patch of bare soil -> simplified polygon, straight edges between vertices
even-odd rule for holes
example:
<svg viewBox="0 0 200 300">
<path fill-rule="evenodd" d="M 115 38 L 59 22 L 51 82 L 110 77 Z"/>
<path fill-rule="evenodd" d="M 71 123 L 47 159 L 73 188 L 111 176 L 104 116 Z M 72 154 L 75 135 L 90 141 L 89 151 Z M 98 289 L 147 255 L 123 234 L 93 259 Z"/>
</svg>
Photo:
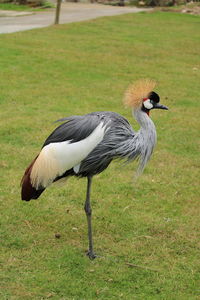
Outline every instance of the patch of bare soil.
<svg viewBox="0 0 200 300">
<path fill-rule="evenodd" d="M 176 12 L 189 14 L 196 15 L 200 15 L 200 4 L 190 3 L 190 4 L 182 6 L 168 7 L 169 8 L 165 7 L 161 8 L 161 11 Z"/>
<path fill-rule="evenodd" d="M 188 7 L 187 6 L 181 10 L 182 13 L 186 13 L 196 15 L 200 15 L 200 6 Z"/>
</svg>

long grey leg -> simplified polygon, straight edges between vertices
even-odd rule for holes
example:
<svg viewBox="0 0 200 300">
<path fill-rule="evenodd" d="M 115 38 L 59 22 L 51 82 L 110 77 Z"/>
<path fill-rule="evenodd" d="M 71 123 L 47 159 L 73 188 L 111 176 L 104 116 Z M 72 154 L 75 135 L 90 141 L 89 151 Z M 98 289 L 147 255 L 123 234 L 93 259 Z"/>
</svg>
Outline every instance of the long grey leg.
<svg viewBox="0 0 200 300">
<path fill-rule="evenodd" d="M 91 189 L 92 177 L 89 177 L 88 175 L 87 180 L 88 178 L 87 187 L 87 191 L 85 205 L 84 207 L 87 218 L 88 228 L 88 234 L 89 246 L 88 255 L 90 259 L 94 259 L 96 256 L 94 252 L 93 253 L 93 248 L 92 231 L 92 211 L 90 203 L 90 195 Z"/>
</svg>

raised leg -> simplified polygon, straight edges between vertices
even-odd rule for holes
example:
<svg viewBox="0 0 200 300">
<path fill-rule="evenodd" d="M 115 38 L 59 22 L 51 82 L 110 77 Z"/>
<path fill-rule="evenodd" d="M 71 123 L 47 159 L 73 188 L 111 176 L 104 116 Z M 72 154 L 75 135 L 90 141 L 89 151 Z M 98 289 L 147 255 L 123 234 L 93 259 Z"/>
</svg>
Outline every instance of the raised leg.
<svg viewBox="0 0 200 300">
<path fill-rule="evenodd" d="M 88 255 L 90 259 L 94 259 L 96 256 L 94 252 L 93 253 L 93 248 L 92 231 L 92 211 L 90 203 L 90 193 L 91 189 L 92 177 L 87 177 L 88 180 L 87 185 L 87 191 L 85 205 L 84 207 L 87 218 L 88 227 L 88 231 L 89 249 L 87 255 Z"/>
</svg>

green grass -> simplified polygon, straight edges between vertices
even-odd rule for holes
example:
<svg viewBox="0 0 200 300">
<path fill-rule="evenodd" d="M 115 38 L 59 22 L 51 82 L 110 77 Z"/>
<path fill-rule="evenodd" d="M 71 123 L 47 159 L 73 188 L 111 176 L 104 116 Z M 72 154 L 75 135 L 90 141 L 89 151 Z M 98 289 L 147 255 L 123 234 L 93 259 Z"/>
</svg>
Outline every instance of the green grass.
<svg viewBox="0 0 200 300">
<path fill-rule="evenodd" d="M 11 3 L 0 3 L 0 10 L 9 10 L 22 11 L 31 10 L 34 9 L 30 7 L 25 5 L 19 5 Z"/>
<path fill-rule="evenodd" d="M 119 299 L 186 299 L 200 299 L 199 222 L 199 102 L 200 60 L 199 54 L 200 18 L 194 16 L 165 13 L 146 14 L 142 13 L 100 19 L 86 22 L 64 25 L 0 36 L 0 68 L 1 72 L 0 89 L 1 115 L 0 119 L 1 143 L 1 174 L 0 178 L 1 228 L 1 299 L 63 299 L 68 300 Z M 36 201 L 25 203 L 20 200 L 20 190 L 19 183 L 25 168 L 38 152 L 44 140 L 56 125 L 51 122 L 61 117 L 101 110 L 111 110 L 121 113 L 130 120 L 134 128 L 138 129 L 138 125 L 131 117 L 131 112 L 123 107 L 121 100 L 128 85 L 135 80 L 144 76 L 158 80 L 157 92 L 161 95 L 161 102 L 169 107 L 170 111 L 153 111 L 151 115 L 157 127 L 158 143 L 151 160 L 144 173 L 136 183 L 133 182 L 135 164 L 123 166 L 118 162 L 114 163 L 103 173 L 95 177 L 92 192 L 92 200 L 95 250 L 101 257 L 91 262 L 85 255 L 87 247 L 87 235 L 86 220 L 83 209 L 86 185 L 86 180 L 72 178 L 63 186 L 53 185 Z M 55 233 L 60 233 L 60 239 L 55 239 Z"/>
<path fill-rule="evenodd" d="M 26 5 L 20 5 L 12 3 L 0 3 L 0 10 L 5 10 L 22 11 L 39 11 L 44 9 L 45 8 L 53 8 L 56 6 L 52 3 L 47 1 L 44 1 L 42 5 L 43 6 L 33 7 Z"/>
</svg>

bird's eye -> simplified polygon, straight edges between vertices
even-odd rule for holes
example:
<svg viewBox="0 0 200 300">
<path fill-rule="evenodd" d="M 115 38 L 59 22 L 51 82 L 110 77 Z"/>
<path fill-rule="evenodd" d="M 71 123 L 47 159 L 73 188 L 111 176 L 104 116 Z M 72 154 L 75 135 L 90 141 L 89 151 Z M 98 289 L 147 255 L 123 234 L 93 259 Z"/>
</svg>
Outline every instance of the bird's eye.
<svg viewBox="0 0 200 300">
<path fill-rule="evenodd" d="M 148 99 L 144 101 L 143 104 L 145 108 L 149 110 L 153 108 L 153 104 L 152 104 L 150 99 Z"/>
</svg>

